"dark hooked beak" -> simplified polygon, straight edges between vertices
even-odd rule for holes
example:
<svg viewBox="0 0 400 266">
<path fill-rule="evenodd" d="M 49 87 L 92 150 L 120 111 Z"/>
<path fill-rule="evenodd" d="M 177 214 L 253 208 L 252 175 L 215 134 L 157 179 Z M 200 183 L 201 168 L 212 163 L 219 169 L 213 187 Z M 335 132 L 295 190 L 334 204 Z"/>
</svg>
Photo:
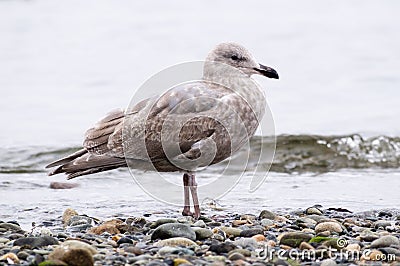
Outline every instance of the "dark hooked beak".
<svg viewBox="0 0 400 266">
<path fill-rule="evenodd" d="M 269 78 L 279 79 L 279 75 L 278 75 L 277 71 L 270 67 L 265 66 L 261 64 L 259 64 L 259 67 L 253 69 L 255 70 L 260 73 L 260 74 L 265 76 Z"/>
</svg>

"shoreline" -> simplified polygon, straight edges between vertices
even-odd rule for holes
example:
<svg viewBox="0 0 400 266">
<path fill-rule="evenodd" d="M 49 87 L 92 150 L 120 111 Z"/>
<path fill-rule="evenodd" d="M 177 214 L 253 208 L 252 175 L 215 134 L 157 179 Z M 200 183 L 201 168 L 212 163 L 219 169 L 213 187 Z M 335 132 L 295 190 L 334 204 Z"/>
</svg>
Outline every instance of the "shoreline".
<svg viewBox="0 0 400 266">
<path fill-rule="evenodd" d="M 380 210 L 352 213 L 344 208 L 336 208 L 324 209 L 320 206 L 314 206 L 302 210 L 282 211 L 265 210 L 250 214 L 245 213 L 211 212 L 203 213 L 198 222 L 189 217 L 183 217 L 177 213 L 151 212 L 135 217 L 116 217 L 105 221 L 79 213 L 69 208 L 65 210 L 62 216 L 40 224 L 28 231 L 22 230 L 17 221 L 0 221 L 0 265 L 18 264 L 23 265 L 165 265 L 318 265 L 326 266 L 335 265 L 400 265 L 400 215 L 398 210 Z"/>
</svg>

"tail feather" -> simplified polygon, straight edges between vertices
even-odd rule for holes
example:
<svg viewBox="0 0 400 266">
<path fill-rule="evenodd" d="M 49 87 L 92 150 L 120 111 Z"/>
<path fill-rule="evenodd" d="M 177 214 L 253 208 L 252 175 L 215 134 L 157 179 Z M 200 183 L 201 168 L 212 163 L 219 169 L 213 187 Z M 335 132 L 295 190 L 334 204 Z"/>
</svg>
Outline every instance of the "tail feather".
<svg viewBox="0 0 400 266">
<path fill-rule="evenodd" d="M 76 152 L 69 155 L 61 159 L 55 161 L 44 167 L 47 169 L 47 168 L 51 168 L 56 166 L 65 164 L 72 161 L 88 152 L 87 151 L 86 149 L 81 149 L 77 151 Z"/>
<path fill-rule="evenodd" d="M 126 166 L 126 162 L 124 158 L 108 156 L 109 155 L 102 155 L 90 154 L 85 150 L 81 150 L 64 158 L 49 164 L 46 168 L 58 166 L 55 170 L 51 171 L 48 175 L 53 175 L 63 173 L 67 174 L 67 178 L 70 179 L 80 176 L 114 169 Z"/>
</svg>

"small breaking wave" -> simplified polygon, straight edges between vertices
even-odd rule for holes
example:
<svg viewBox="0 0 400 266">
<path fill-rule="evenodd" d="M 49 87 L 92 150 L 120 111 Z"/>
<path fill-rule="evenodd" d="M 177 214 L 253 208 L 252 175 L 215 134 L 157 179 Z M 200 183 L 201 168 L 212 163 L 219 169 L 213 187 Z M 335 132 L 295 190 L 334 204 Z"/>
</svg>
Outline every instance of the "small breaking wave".
<svg viewBox="0 0 400 266">
<path fill-rule="evenodd" d="M 400 137 L 377 136 L 368 138 L 364 138 L 358 134 L 338 136 L 300 135 L 280 135 L 276 137 L 276 150 L 274 159 L 270 170 L 275 172 L 292 173 L 312 172 L 319 173 L 335 171 L 343 169 L 367 169 L 369 168 L 392 169 L 400 167 Z M 25 147 L 23 148 L 13 148 L 3 149 L 0 153 L 0 173 L 9 174 L 31 173 L 46 172 L 44 166 L 51 162 L 76 151 L 81 147 L 60 148 L 48 147 Z M 267 148 L 272 148 L 274 143 L 274 137 L 256 137 L 251 140 L 250 148 L 259 150 L 260 144 Z M 249 165 L 255 165 L 259 162 L 255 155 L 253 159 L 251 156 Z M 269 163 L 261 161 L 261 167 L 269 168 Z"/>
<path fill-rule="evenodd" d="M 365 138 L 358 134 L 353 135 L 339 136 L 296 135 L 283 135 L 277 136 L 276 151 L 274 159 L 271 167 L 271 171 L 292 173 L 295 172 L 322 172 L 335 171 L 346 168 L 362 169 L 365 168 L 400 168 L 400 138 L 396 137 L 380 136 Z M 265 142 L 265 137 L 261 139 Z M 260 141 L 255 138 L 254 141 Z"/>
</svg>

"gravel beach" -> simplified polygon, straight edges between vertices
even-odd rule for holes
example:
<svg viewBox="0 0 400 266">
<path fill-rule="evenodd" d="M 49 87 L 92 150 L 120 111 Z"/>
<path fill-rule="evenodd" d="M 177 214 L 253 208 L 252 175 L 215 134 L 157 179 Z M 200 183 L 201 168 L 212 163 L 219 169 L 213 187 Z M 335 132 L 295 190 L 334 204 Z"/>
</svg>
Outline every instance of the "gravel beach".
<svg viewBox="0 0 400 266">
<path fill-rule="evenodd" d="M 0 265 L 81 265 L 258 265 L 400 265 L 400 217 L 397 210 L 385 210 L 354 213 L 342 208 L 332 209 L 325 209 L 320 206 L 313 206 L 306 209 L 283 213 L 266 210 L 252 214 L 240 214 L 226 211 L 210 215 L 203 213 L 200 219 L 196 221 L 190 217 L 173 215 L 160 218 L 157 212 L 145 214 L 141 217 L 120 217 L 104 221 L 81 214 L 70 208 L 60 212 L 60 216 L 33 226 L 29 231 L 22 230 L 17 221 L 0 221 Z"/>
</svg>

